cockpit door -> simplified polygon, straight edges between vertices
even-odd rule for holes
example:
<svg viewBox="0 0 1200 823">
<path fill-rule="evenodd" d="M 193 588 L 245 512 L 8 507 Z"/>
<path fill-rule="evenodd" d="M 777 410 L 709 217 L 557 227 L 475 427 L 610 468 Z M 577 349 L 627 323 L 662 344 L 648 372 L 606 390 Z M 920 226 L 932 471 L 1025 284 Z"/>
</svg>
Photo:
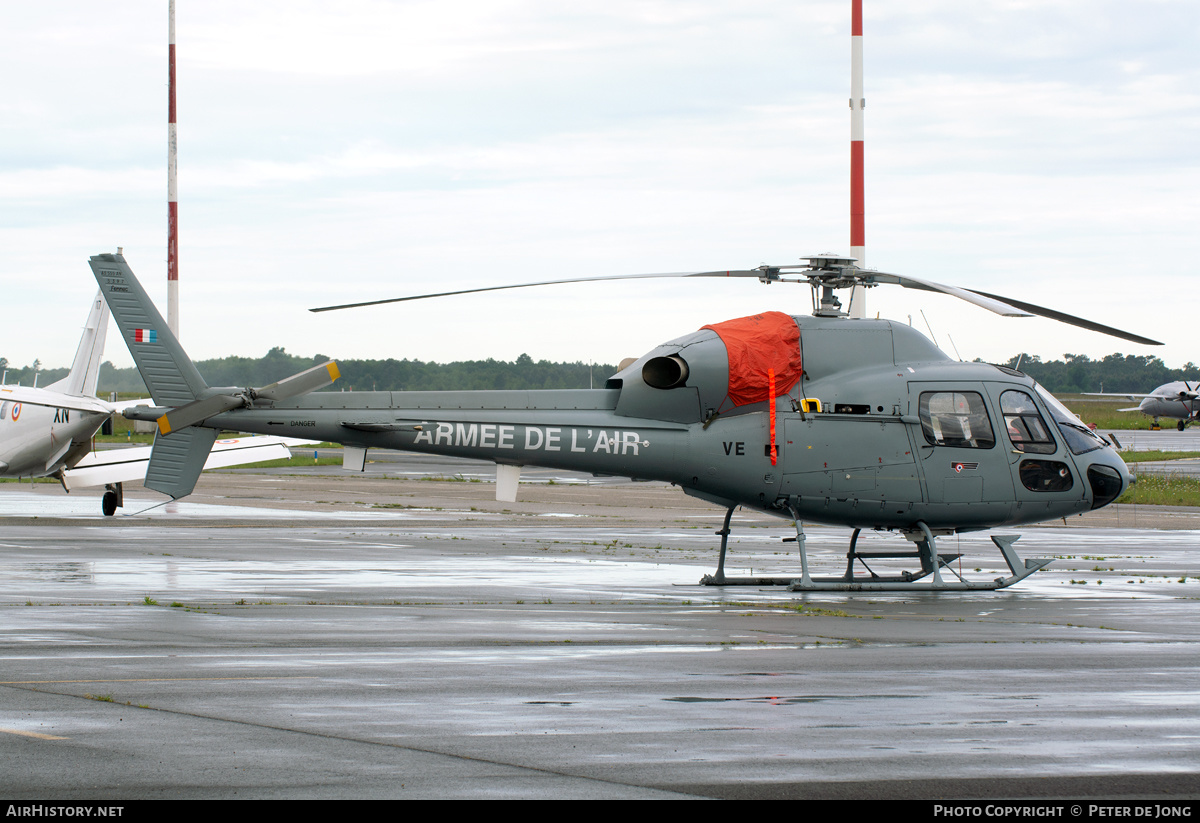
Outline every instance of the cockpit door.
<svg viewBox="0 0 1200 823">
<path fill-rule="evenodd" d="M 988 389 L 995 405 L 1000 410 L 999 440 L 1009 463 L 1019 510 L 1042 506 L 1058 508 L 1055 504 L 1082 498 L 1085 494 L 1085 481 L 1077 475 L 1076 467 L 1061 433 L 1054 424 L 1052 419 L 1034 399 L 1035 392 L 1028 387 L 1016 385 L 989 384 Z"/>
<path fill-rule="evenodd" d="M 994 523 L 1005 520 L 1014 500 L 1012 473 L 1001 436 L 999 417 L 982 383 L 910 383 L 910 412 L 920 418 L 920 431 L 914 435 L 928 502 L 953 509 L 955 520 L 965 525 L 973 521 Z"/>
</svg>

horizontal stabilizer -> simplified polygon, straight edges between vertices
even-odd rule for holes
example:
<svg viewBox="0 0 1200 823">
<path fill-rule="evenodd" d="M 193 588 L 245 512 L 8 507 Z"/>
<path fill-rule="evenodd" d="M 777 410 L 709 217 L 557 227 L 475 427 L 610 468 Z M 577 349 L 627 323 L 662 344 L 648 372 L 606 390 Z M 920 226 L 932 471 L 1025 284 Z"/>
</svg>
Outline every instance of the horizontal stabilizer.
<svg viewBox="0 0 1200 823">
<path fill-rule="evenodd" d="M 137 447 L 112 449 L 99 452 L 91 452 L 71 468 L 63 470 L 61 479 L 65 490 L 144 480 L 152 451 L 150 445 Z M 205 470 L 256 463 L 264 461 L 289 458 L 291 454 L 287 446 L 288 439 L 271 436 L 223 439 L 216 442 L 203 466 Z"/>
<path fill-rule="evenodd" d="M 110 414 L 115 409 L 112 405 L 93 397 L 64 394 L 57 391 L 12 385 L 2 385 L 0 389 L 0 401 L 8 400 L 28 405 L 32 405 L 98 414 Z"/>
<path fill-rule="evenodd" d="M 359 421 L 344 421 L 340 424 L 346 428 L 358 431 L 369 432 L 414 431 L 420 431 L 420 426 L 410 423 L 399 423 L 387 421 L 381 422 Z"/>
</svg>

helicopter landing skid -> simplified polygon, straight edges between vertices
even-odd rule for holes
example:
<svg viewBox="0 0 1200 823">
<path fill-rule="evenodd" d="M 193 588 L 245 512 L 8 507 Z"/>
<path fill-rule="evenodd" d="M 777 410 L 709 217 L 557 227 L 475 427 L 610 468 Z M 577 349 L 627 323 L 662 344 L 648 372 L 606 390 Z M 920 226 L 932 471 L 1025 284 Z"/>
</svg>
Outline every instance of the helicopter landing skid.
<svg viewBox="0 0 1200 823">
<path fill-rule="evenodd" d="M 726 577 L 723 569 L 733 508 L 727 512 L 722 530 L 716 533 L 722 538 L 717 574 L 702 577 L 700 585 L 723 585 L 786 586 L 789 591 L 952 591 L 996 590 L 1010 586 L 1051 563 L 1052 559 L 1020 559 L 1012 545 L 1020 538 L 1016 535 L 991 536 L 992 541 L 1003 554 L 1012 576 L 978 581 L 966 580 L 949 565 L 962 554 L 937 554 L 935 537 L 925 523 L 918 522 L 918 529 L 907 536 L 916 544 L 915 551 L 858 553 L 855 546 L 861 529 L 854 529 L 847 555 L 846 573 L 839 577 L 814 577 L 809 574 L 803 527 L 797 516 L 796 521 L 797 537 L 788 539 L 797 541 L 801 562 L 801 577 Z M 906 571 L 890 576 L 880 576 L 869 567 L 867 560 L 902 558 L 909 557 L 920 559 L 921 570 L 912 572 Z M 854 568 L 856 560 L 866 569 L 870 576 L 855 576 Z M 943 578 L 942 569 L 949 572 L 952 578 Z"/>
</svg>

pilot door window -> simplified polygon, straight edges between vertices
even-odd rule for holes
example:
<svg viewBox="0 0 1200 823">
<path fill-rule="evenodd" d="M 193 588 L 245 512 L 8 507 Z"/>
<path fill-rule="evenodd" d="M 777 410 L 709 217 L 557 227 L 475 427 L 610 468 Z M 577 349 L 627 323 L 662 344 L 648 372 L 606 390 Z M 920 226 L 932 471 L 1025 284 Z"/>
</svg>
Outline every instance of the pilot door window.
<svg viewBox="0 0 1200 823">
<path fill-rule="evenodd" d="M 1031 397 L 1026 393 L 1010 389 L 1001 395 L 1000 404 L 1008 436 L 1015 450 L 1028 453 L 1043 454 L 1053 454 L 1057 449 L 1055 442 Z"/>
<path fill-rule="evenodd" d="M 995 445 L 995 438 L 983 398 L 979 393 L 962 391 L 922 392 L 919 402 L 919 414 L 925 437 L 929 443 L 940 446 L 989 449 Z"/>
</svg>

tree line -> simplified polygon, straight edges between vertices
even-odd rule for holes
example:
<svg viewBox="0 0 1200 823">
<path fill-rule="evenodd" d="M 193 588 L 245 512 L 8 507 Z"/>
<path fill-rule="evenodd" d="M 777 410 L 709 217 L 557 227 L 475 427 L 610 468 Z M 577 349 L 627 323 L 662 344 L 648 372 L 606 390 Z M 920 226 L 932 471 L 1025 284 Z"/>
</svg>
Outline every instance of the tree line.
<svg viewBox="0 0 1200 823">
<path fill-rule="evenodd" d="M 524 353 L 514 361 L 482 360 L 440 363 L 415 360 L 338 360 L 342 377 L 330 390 L 374 390 L 387 391 L 503 389 L 522 390 L 602 387 L 606 379 L 618 370 L 612 364 L 560 363 L 534 360 Z M 1044 361 L 1036 355 L 1019 354 L 1003 364 L 1031 376 L 1054 394 L 1066 394 L 1096 391 L 1126 393 L 1147 392 L 1164 383 L 1181 380 L 1200 381 L 1200 368 L 1190 362 L 1179 369 L 1170 369 L 1157 357 L 1115 353 L 1095 361 L 1084 355 L 1065 354 L 1063 359 Z M 305 357 L 288 354 L 283 347 L 274 347 L 262 358 L 232 356 L 195 363 L 201 374 L 211 386 L 263 386 L 329 359 L 323 355 Z M 136 368 L 117 369 L 107 360 L 100 369 L 99 392 L 146 393 Z M 35 370 L 39 387 L 65 377 L 69 368 L 41 369 L 39 361 L 22 368 L 11 368 L 6 358 L 0 357 L 0 371 L 6 371 L 5 382 L 33 386 Z"/>
<path fill-rule="evenodd" d="M 1020 355 L 1003 364 L 1028 374 L 1053 394 L 1067 394 L 1088 392 L 1135 393 L 1148 392 L 1165 383 L 1177 381 L 1200 381 L 1200 368 L 1188 361 L 1181 369 L 1170 369 L 1157 357 L 1116 353 L 1095 361 L 1084 355 L 1064 354 L 1064 360 L 1043 361 L 1036 355 Z"/>
<path fill-rule="evenodd" d="M 535 361 L 526 353 L 513 361 L 483 360 L 440 363 L 415 360 L 337 360 L 341 377 L 329 390 L 368 390 L 391 391 L 507 389 L 511 390 L 600 388 L 617 369 L 612 364 L 556 363 L 544 360 Z M 291 355 L 281 347 L 274 347 L 262 358 L 232 356 L 195 362 L 197 369 L 210 386 L 261 387 L 332 358 L 320 354 L 310 357 Z M 104 397 L 110 392 L 145 394 L 147 390 L 135 367 L 116 369 L 108 360 L 101 365 L 97 393 Z M 37 385 L 43 387 L 67 375 L 69 368 L 41 369 L 38 363 L 22 368 L 11 368 L 5 358 L 0 358 L 0 368 L 7 371 L 5 382 L 32 386 L 37 370 Z"/>
</svg>

